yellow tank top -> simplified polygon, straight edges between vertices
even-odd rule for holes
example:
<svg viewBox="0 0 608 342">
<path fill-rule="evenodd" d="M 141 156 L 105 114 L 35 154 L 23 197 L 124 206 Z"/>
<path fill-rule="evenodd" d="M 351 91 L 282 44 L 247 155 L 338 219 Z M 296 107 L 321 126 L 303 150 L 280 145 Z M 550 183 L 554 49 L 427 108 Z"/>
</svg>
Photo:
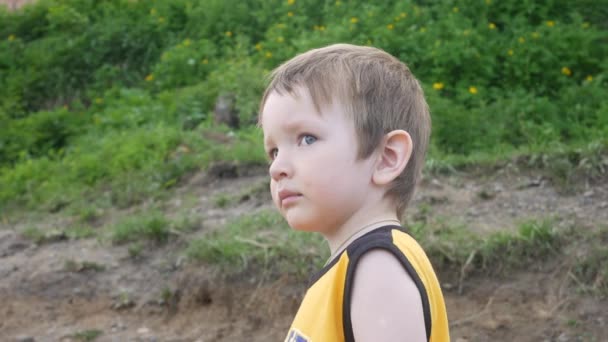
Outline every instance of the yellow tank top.
<svg viewBox="0 0 608 342">
<path fill-rule="evenodd" d="M 386 226 L 372 231 L 357 239 L 312 278 L 307 291 L 286 338 L 285 342 L 325 342 L 354 341 L 350 313 L 350 301 L 354 274 L 359 258 L 372 249 L 383 249 L 392 253 L 402 264 L 414 281 L 420 293 L 422 301 L 427 339 L 432 342 L 440 342 L 449 341 L 449 329 L 445 304 L 439 283 L 429 260 L 420 245 L 399 226 Z"/>
</svg>

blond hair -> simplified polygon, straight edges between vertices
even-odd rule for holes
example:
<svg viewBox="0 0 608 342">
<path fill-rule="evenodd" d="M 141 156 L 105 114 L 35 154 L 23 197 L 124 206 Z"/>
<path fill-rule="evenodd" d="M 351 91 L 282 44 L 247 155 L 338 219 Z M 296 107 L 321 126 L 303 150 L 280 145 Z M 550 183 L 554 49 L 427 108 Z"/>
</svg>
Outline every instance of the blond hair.
<svg viewBox="0 0 608 342">
<path fill-rule="evenodd" d="M 409 162 L 402 173 L 393 183 L 387 194 L 395 199 L 397 215 L 401 217 L 414 193 L 415 187 L 421 175 L 430 133 L 431 123 L 428 106 L 425 100 L 422 88 L 407 66 L 396 58 L 380 49 L 346 44 L 337 44 L 311 50 L 295 57 L 276 68 L 270 76 L 270 82 L 261 100 L 260 113 L 270 93 L 274 91 L 280 94 L 287 93 L 295 97 L 298 86 L 307 89 L 317 110 L 336 101 L 343 106 L 354 121 L 359 144 L 358 156 L 362 159 L 369 157 L 379 145 L 385 134 L 398 129 L 406 130 L 412 138 L 413 148 Z"/>
</svg>

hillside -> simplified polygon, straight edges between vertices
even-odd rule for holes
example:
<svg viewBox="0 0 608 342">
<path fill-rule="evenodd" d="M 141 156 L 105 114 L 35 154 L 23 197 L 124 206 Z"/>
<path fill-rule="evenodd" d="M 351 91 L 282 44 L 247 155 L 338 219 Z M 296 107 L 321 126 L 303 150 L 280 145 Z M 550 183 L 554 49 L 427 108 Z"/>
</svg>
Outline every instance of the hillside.
<svg viewBox="0 0 608 342">
<path fill-rule="evenodd" d="M 600 341 L 607 334 L 608 256 L 608 58 L 608 10 L 594 1 L 386 1 L 382 2 L 306 0 L 232 1 L 146 0 L 40 0 L 22 7 L 0 2 L 0 302 L 0 340 L 5 341 L 261 341 L 282 340 L 311 273 L 326 261 L 328 250 L 319 236 L 292 231 L 272 208 L 268 191 L 267 161 L 255 121 L 266 74 L 281 62 L 302 51 L 336 42 L 378 46 L 404 61 L 421 81 L 433 115 L 433 134 L 422 185 L 403 223 L 428 251 L 445 291 L 453 341 Z"/>
</svg>

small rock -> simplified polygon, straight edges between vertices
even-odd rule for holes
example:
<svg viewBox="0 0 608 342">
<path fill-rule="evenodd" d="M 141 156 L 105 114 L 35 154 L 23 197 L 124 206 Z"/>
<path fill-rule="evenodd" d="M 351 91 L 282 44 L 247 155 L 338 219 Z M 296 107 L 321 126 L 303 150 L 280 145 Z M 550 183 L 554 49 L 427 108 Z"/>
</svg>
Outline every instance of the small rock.
<svg viewBox="0 0 608 342">
<path fill-rule="evenodd" d="M 443 186 L 439 180 L 435 178 L 431 180 L 430 184 L 436 188 L 441 189 L 443 188 Z"/>
<path fill-rule="evenodd" d="M 137 330 L 138 335 L 139 334 L 147 334 L 151 331 L 146 327 L 142 327 Z"/>
<path fill-rule="evenodd" d="M 608 207 L 608 202 L 604 201 L 605 202 L 601 202 L 599 205 L 600 208 L 604 208 Z"/>
<path fill-rule="evenodd" d="M 566 332 L 562 333 L 558 336 L 557 341 L 560 342 L 566 342 L 570 340 L 570 339 L 566 333 L 564 333 Z"/>
<path fill-rule="evenodd" d="M 586 191 L 583 195 L 585 197 L 589 197 L 593 196 L 594 193 L 593 190 L 588 190 L 590 191 Z"/>
</svg>

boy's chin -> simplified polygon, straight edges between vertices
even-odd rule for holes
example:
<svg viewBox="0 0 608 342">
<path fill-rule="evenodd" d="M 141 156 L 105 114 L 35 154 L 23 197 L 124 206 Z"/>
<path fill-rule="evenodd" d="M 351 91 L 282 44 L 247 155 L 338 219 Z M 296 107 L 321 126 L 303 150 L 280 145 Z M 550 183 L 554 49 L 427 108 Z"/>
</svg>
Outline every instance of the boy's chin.
<svg viewBox="0 0 608 342">
<path fill-rule="evenodd" d="M 295 230 L 305 232 L 317 232 L 319 229 L 318 225 L 312 223 L 312 222 L 295 218 L 290 218 L 288 214 L 286 218 L 284 215 L 284 217 L 290 227 Z"/>
</svg>

